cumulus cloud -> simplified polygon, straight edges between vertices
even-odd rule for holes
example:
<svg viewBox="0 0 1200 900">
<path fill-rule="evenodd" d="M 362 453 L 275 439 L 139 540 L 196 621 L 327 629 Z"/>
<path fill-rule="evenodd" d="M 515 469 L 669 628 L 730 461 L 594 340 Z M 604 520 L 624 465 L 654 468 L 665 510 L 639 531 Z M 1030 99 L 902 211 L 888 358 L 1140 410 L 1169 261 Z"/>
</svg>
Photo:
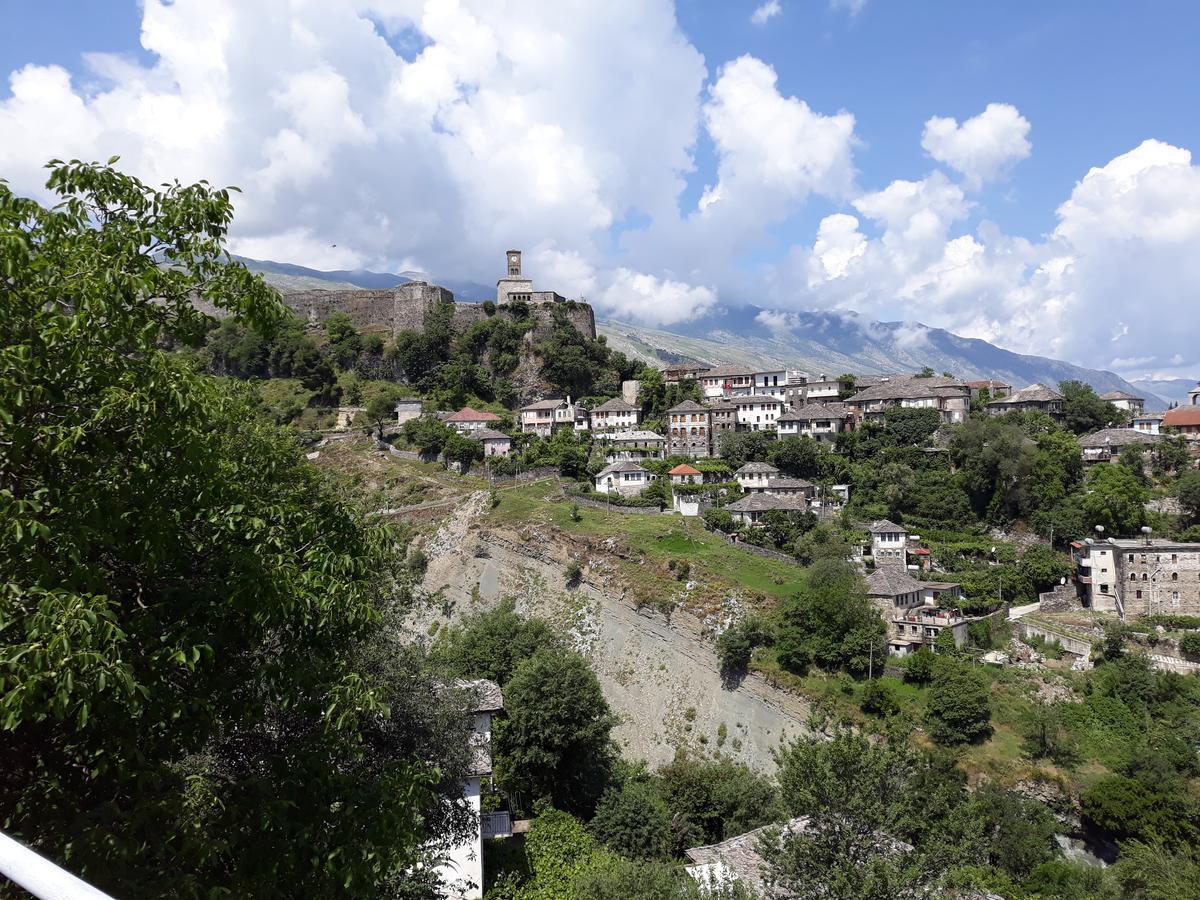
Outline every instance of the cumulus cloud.
<svg viewBox="0 0 1200 900">
<path fill-rule="evenodd" d="M 750 17 L 750 21 L 754 24 L 760 26 L 764 25 L 772 18 L 781 14 L 782 8 L 779 0 L 767 0 L 756 8 Z"/>
<path fill-rule="evenodd" d="M 1028 139 L 1031 124 L 1010 104 L 990 103 L 983 112 L 959 124 L 955 119 L 948 117 L 932 117 L 925 124 L 921 145 L 932 158 L 949 166 L 963 175 L 968 185 L 976 189 L 997 177 L 1014 163 L 1029 156 L 1032 147 Z"/>
<path fill-rule="evenodd" d="M 602 307 L 618 318 L 632 319 L 654 325 L 664 325 L 695 317 L 700 317 L 713 310 L 717 303 L 717 292 L 711 287 L 693 285 L 619 267 L 598 299 Z"/>
</svg>

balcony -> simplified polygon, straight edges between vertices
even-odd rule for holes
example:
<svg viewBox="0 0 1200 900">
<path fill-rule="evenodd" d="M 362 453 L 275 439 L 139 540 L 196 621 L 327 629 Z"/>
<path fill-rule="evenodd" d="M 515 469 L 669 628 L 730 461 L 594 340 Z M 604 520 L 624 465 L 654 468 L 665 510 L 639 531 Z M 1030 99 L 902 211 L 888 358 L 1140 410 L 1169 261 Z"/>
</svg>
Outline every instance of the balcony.
<svg viewBox="0 0 1200 900">
<path fill-rule="evenodd" d="M 481 837 L 485 839 L 501 837 L 508 837 L 512 835 L 512 823 L 509 811 L 502 810 L 493 812 L 480 812 Z"/>
</svg>

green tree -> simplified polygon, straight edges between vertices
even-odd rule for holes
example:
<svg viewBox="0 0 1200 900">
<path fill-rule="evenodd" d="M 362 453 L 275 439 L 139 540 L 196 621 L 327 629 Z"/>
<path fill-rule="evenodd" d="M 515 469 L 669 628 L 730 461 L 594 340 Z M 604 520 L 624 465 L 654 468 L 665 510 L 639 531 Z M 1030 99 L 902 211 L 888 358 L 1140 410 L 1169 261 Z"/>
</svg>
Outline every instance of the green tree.
<svg viewBox="0 0 1200 900">
<path fill-rule="evenodd" d="M 331 314 L 324 322 L 324 329 L 327 335 L 329 355 L 339 368 L 346 369 L 353 365 L 362 350 L 362 341 L 348 314 L 343 311 L 338 311 Z"/>
<path fill-rule="evenodd" d="M 890 687 L 880 679 L 870 679 L 864 684 L 860 707 L 865 712 L 869 714 L 884 717 L 893 715 L 900 710 L 894 693 Z"/>
<path fill-rule="evenodd" d="M 885 412 L 886 432 L 899 446 L 921 446 L 931 437 L 941 424 L 941 413 L 935 408 L 902 407 L 889 407 Z"/>
<path fill-rule="evenodd" d="M 1179 479 L 1176 490 L 1179 501 L 1184 513 L 1188 516 L 1190 521 L 1200 522 L 1200 471 L 1193 471 L 1184 475 Z"/>
<path fill-rule="evenodd" d="M 1063 425 L 1078 436 L 1110 426 L 1121 426 L 1128 423 L 1128 413 L 1109 402 L 1101 400 L 1091 386 L 1077 380 L 1068 380 L 1059 383 L 1059 390 L 1064 397 L 1063 408 Z"/>
<path fill-rule="evenodd" d="M 648 778 L 629 778 L 619 787 L 606 792 L 600 801 L 591 824 L 592 832 L 600 842 L 624 856 L 639 859 L 654 859 L 668 857 L 672 847 L 672 827 L 670 810 Z"/>
<path fill-rule="evenodd" d="M 769 461 L 785 475 L 800 478 L 816 478 L 820 472 L 820 457 L 823 451 L 818 443 L 809 436 L 782 438 L 771 446 L 768 453 Z"/>
<path fill-rule="evenodd" d="M 207 377 L 161 348 L 167 343 L 196 345 L 209 322 L 192 304 L 201 297 L 268 336 L 285 315 L 275 293 L 224 252 L 232 210 L 228 192 L 202 184 L 152 189 L 108 166 L 53 163 L 48 185 L 63 201 L 50 210 L 16 196 L 0 181 L 0 548 L 5 583 L 0 590 L 0 800 L 6 830 L 113 894 L 130 897 L 376 894 L 415 864 L 436 806 L 429 766 L 442 763 L 428 746 L 415 753 L 396 715 L 408 700 L 387 678 L 360 665 L 398 583 L 392 564 L 400 549 L 388 527 L 369 524 L 359 509 L 302 458 L 294 439 L 263 420 L 252 391 Z"/>
<path fill-rule="evenodd" d="M 432 415 L 423 415 L 415 419 L 405 422 L 401 429 L 405 440 L 423 454 L 435 456 L 442 452 L 450 438 L 455 432 Z"/>
<path fill-rule="evenodd" d="M 582 656 L 569 652 L 544 650 L 519 663 L 504 692 L 507 717 L 498 723 L 495 732 L 498 778 L 502 784 L 533 799 L 549 798 L 557 808 L 591 814 L 607 784 L 615 751 L 609 732 L 618 723 L 603 696 L 598 680 Z"/>
<path fill-rule="evenodd" d="M 1122 465 L 1101 464 L 1092 467 L 1086 485 L 1086 490 L 1079 503 L 1082 514 L 1089 526 L 1102 525 L 1108 534 L 1113 536 L 1134 534 L 1146 520 L 1145 502 L 1150 498 L 1148 492 L 1135 475 Z"/>
<path fill-rule="evenodd" d="M 547 622 L 537 617 L 526 618 L 516 612 L 514 598 L 506 597 L 493 609 L 469 614 L 459 624 L 444 631 L 432 653 L 454 677 L 489 679 L 504 687 L 520 663 L 543 650 L 559 650 L 564 647 L 562 641 Z"/>
<path fill-rule="evenodd" d="M 372 398 L 368 403 L 365 411 L 368 420 L 375 426 L 379 439 L 383 440 L 385 424 L 395 421 L 396 415 L 396 402 L 399 396 L 394 393 L 380 393 Z"/>
<path fill-rule="evenodd" d="M 446 436 L 446 441 L 442 451 L 447 461 L 459 464 L 465 473 L 472 463 L 483 460 L 484 454 L 482 442 L 454 432 Z"/>
<path fill-rule="evenodd" d="M 724 757 L 714 760 L 705 759 L 680 751 L 672 762 L 660 768 L 656 775 L 656 786 L 672 815 L 674 851 L 677 855 L 690 846 L 717 842 L 784 818 L 784 811 L 780 805 L 777 791 L 771 780 L 743 764 Z"/>
<path fill-rule="evenodd" d="M 885 625 L 868 598 L 863 580 L 851 565 L 843 561 L 826 559 L 817 562 L 809 569 L 803 588 L 780 605 L 778 613 L 779 624 L 776 644 L 778 661 L 793 672 L 803 673 L 811 662 L 825 669 L 845 669 L 854 674 L 867 674 L 872 657 L 876 665 L 882 665 L 886 658 Z"/>
<path fill-rule="evenodd" d="M 931 737 L 940 744 L 960 744 L 979 740 L 990 733 L 990 687 L 984 674 L 970 662 L 960 661 L 952 657 L 939 658 L 929 692 L 927 710 L 927 720 Z"/>
</svg>

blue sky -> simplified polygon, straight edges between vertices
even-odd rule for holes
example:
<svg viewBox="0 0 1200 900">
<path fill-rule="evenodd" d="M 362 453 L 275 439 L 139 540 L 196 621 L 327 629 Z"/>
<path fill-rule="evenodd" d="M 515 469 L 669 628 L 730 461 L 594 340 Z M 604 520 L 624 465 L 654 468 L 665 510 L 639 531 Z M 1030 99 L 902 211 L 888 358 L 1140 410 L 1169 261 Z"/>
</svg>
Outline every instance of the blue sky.
<svg viewBox="0 0 1200 900">
<path fill-rule="evenodd" d="M 38 162 L 55 155 L 122 156 L 124 165 L 147 179 L 205 177 L 245 188 L 233 237 L 238 251 L 323 268 L 364 266 L 488 280 L 508 244 L 522 245 L 539 282 L 592 299 L 603 313 L 667 327 L 718 307 L 753 304 L 769 311 L 761 321 L 786 331 L 796 309 L 827 308 L 879 319 L 936 325 L 1019 349 L 1137 374 L 1188 374 L 1200 367 L 1196 248 L 1200 236 L 1200 171 L 1188 155 L 1200 147 L 1200 5 L 1180 2 L 924 3 L 877 0 L 678 1 L 520 2 L 289 4 L 283 0 L 106 2 L 5 2 L 0 49 L 0 173 L 19 190 L 38 193 Z M 1168 335 L 1147 308 L 1179 323 Z"/>
</svg>

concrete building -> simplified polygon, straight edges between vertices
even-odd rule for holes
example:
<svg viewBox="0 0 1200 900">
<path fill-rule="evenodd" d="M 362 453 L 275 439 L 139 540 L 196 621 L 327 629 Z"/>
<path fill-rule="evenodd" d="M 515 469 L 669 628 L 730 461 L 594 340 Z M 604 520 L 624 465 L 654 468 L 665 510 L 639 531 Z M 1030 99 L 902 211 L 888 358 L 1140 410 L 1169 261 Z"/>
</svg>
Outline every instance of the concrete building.
<svg viewBox="0 0 1200 900">
<path fill-rule="evenodd" d="M 1143 412 L 1131 415 L 1130 428 L 1144 434 L 1151 434 L 1155 435 L 1159 434 L 1165 414 L 1164 412 Z"/>
<path fill-rule="evenodd" d="M 1125 447 L 1132 445 L 1140 445 L 1149 449 L 1164 439 L 1163 435 L 1138 431 L 1132 428 L 1106 428 L 1079 439 L 1083 461 L 1087 463 L 1101 463 L 1114 461 Z"/>
<path fill-rule="evenodd" d="M 1061 393 L 1039 383 L 1034 383 L 1004 398 L 992 401 L 987 406 L 988 414 L 998 415 L 1013 411 L 1026 410 L 1035 410 L 1056 418 L 1063 414 L 1063 404 L 1065 399 Z"/>
<path fill-rule="evenodd" d="M 668 454 L 704 458 L 712 454 L 711 433 L 711 414 L 708 408 L 690 400 L 679 403 L 666 412 L 668 428 L 667 443 Z"/>
<path fill-rule="evenodd" d="M 489 428 L 475 430 L 470 433 L 470 437 L 481 442 L 485 457 L 507 457 L 511 450 L 511 436 Z"/>
<path fill-rule="evenodd" d="M 979 617 L 966 617 L 958 609 L 923 605 L 908 610 L 894 617 L 889 624 L 892 633 L 889 639 L 889 652 L 894 655 L 905 656 L 924 648 L 933 650 L 942 632 L 948 630 L 952 634 L 955 645 L 960 648 L 964 646 L 968 637 L 968 627 L 972 621 L 976 621 Z"/>
<path fill-rule="evenodd" d="M 1115 390 L 1099 395 L 1100 400 L 1110 402 L 1115 406 L 1132 414 L 1139 414 L 1144 411 L 1145 399 L 1123 390 Z"/>
<path fill-rule="evenodd" d="M 1189 391 L 1189 401 L 1187 405 L 1192 406 L 1200 406 L 1200 382 L 1198 382 L 1196 387 L 1195 387 Z"/>
<path fill-rule="evenodd" d="M 861 421 L 883 420 L 887 409 L 893 407 L 937 409 L 944 423 L 955 424 L 964 421 L 969 413 L 970 391 L 966 384 L 958 379 L 941 376 L 922 377 L 911 375 L 884 376 L 878 383 L 859 391 L 845 401 L 845 407 Z"/>
<path fill-rule="evenodd" d="M 847 429 L 851 414 L 842 403 L 812 403 L 808 405 L 797 407 L 778 416 L 776 424 L 779 438 L 789 437 L 808 436 L 816 440 L 832 443 L 840 432 Z"/>
<path fill-rule="evenodd" d="M 1170 428 L 1190 441 L 1200 442 L 1200 405 L 1191 405 L 1177 407 L 1166 412 L 1161 423 L 1164 428 Z M 1193 402 L 1200 395 L 1193 391 Z"/>
<path fill-rule="evenodd" d="M 477 823 L 475 831 L 460 844 L 436 848 L 441 858 L 436 870 L 446 896 L 455 900 L 477 900 L 483 896 L 483 839 L 511 834 L 508 813 L 484 813 L 481 809 L 482 780 L 492 776 L 491 736 L 493 715 L 503 709 L 503 698 L 499 686 L 488 680 L 460 681 L 454 683 L 455 688 L 468 693 L 473 698 L 471 714 L 473 723 L 472 742 L 472 766 L 462 787 L 462 801 L 473 813 Z"/>
<path fill-rule="evenodd" d="M 850 375 L 834 376 L 819 373 L 816 377 L 808 377 L 803 384 L 789 384 L 786 400 L 793 408 L 809 404 L 838 402 L 844 394 L 853 394 L 855 382 Z"/>
<path fill-rule="evenodd" d="M 634 428 L 640 422 L 641 412 L 638 407 L 620 398 L 613 398 L 598 406 L 590 411 L 590 426 L 593 431 L 624 430 Z"/>
<path fill-rule="evenodd" d="M 736 408 L 736 413 L 738 430 L 753 431 L 764 431 L 775 430 L 777 418 L 783 413 L 784 405 L 782 398 L 763 394 L 736 395 L 730 401 Z"/>
<path fill-rule="evenodd" d="M 1073 542 L 1072 547 L 1076 570 L 1075 580 L 1079 596 L 1085 605 L 1097 610 L 1117 612 L 1124 617 L 1169 613 L 1200 616 L 1200 543 L 1188 543 L 1162 539 L 1126 539 L 1100 538 Z"/>
<path fill-rule="evenodd" d="M 753 372 L 751 376 L 752 381 L 751 394 L 773 396 L 783 400 L 786 394 L 788 386 L 788 373 L 784 368 Z"/>
<path fill-rule="evenodd" d="M 497 281 L 496 298 L 497 305 L 507 305 L 514 302 L 537 303 L 562 303 L 567 299 L 553 291 L 534 291 L 532 279 L 522 275 L 521 250 L 510 250 L 506 252 L 507 274 Z"/>
<path fill-rule="evenodd" d="M 743 365 L 721 365 L 702 375 L 700 379 L 701 387 L 705 398 L 712 399 L 752 393 L 754 370 Z"/>
<path fill-rule="evenodd" d="M 460 433 L 466 435 L 479 430 L 492 428 L 501 421 L 500 416 L 486 411 L 478 411 L 469 407 L 465 407 L 445 418 L 445 423 Z"/>
<path fill-rule="evenodd" d="M 420 417 L 423 409 L 422 400 L 419 398 L 407 398 L 396 401 L 395 410 L 397 418 L 397 424 L 403 425 L 405 422 L 413 420 Z"/>
<path fill-rule="evenodd" d="M 640 461 L 651 459 L 663 459 L 665 455 L 666 438 L 656 433 L 643 430 L 607 432 L 598 436 L 597 440 L 604 449 L 606 461 L 610 463 L 629 460 Z"/>
<path fill-rule="evenodd" d="M 652 478 L 651 473 L 634 461 L 620 461 L 608 465 L 595 476 L 595 488 L 600 493 L 613 493 L 623 496 L 634 496 L 650 485 Z"/>
</svg>

